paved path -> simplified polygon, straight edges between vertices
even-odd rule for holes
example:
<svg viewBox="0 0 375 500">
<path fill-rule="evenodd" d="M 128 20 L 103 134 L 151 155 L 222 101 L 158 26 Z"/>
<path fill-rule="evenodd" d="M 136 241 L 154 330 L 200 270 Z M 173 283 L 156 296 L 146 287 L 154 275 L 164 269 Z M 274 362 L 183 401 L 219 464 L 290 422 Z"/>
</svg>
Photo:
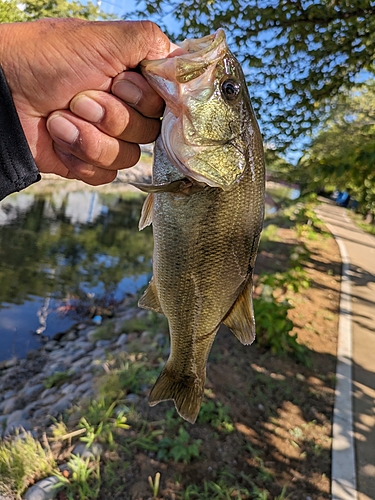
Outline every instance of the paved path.
<svg viewBox="0 0 375 500">
<path fill-rule="evenodd" d="M 346 273 L 350 279 L 351 289 L 351 300 L 348 305 L 351 310 L 352 359 L 352 399 L 354 434 L 356 479 L 357 496 L 347 492 L 334 497 L 338 500 L 343 500 L 355 498 L 359 500 L 375 500 L 375 237 L 360 230 L 349 218 L 346 210 L 329 203 L 323 203 L 318 210 L 318 214 L 323 221 L 329 224 L 329 228 L 335 236 L 341 240 L 341 248 L 346 250 L 349 265 Z"/>
</svg>

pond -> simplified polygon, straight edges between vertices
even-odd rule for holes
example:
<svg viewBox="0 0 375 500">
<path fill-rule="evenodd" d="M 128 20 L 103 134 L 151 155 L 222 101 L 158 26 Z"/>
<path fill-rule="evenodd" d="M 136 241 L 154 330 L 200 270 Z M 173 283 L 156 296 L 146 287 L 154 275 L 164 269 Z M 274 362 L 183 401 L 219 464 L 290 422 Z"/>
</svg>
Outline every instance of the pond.
<svg viewBox="0 0 375 500">
<path fill-rule="evenodd" d="M 51 337 L 56 333 L 68 329 L 77 319 L 77 312 L 93 310 L 96 304 L 104 307 L 124 299 L 127 294 L 134 294 L 149 281 L 152 272 L 151 261 L 153 244 L 151 228 L 138 232 L 138 222 L 143 201 L 142 196 L 131 194 L 106 194 L 95 191 L 61 192 L 46 195 L 22 193 L 13 194 L 0 202 L 0 361 L 16 356 L 20 358 L 24 357 L 28 350 L 39 347 L 43 336 Z"/>
</svg>

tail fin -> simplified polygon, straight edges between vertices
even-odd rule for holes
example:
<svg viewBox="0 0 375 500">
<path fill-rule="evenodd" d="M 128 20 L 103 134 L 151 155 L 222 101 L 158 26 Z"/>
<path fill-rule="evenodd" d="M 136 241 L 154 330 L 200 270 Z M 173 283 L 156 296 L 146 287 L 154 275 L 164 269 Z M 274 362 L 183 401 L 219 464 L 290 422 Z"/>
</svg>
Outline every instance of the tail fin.
<svg viewBox="0 0 375 500">
<path fill-rule="evenodd" d="M 168 400 L 173 400 L 177 411 L 181 417 L 193 424 L 196 420 L 200 409 L 204 390 L 205 374 L 201 378 L 185 377 L 176 377 L 176 374 L 169 370 L 166 364 L 151 391 L 149 398 L 149 402 L 150 406 L 154 406 L 160 402 Z"/>
</svg>

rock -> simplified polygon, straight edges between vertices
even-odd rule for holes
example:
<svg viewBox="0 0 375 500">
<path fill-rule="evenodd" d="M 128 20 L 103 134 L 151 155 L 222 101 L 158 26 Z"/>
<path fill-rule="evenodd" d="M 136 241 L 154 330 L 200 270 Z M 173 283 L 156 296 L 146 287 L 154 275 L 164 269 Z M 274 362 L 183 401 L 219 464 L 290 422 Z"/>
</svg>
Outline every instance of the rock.
<svg viewBox="0 0 375 500">
<path fill-rule="evenodd" d="M 55 498 L 57 493 L 62 487 L 58 487 L 59 480 L 56 476 L 52 476 L 42 480 L 38 482 L 30 488 L 29 488 L 24 496 L 24 500 L 51 500 Z"/>
<path fill-rule="evenodd" d="M 72 453 L 75 455 L 79 455 L 83 458 L 94 458 L 101 455 L 103 452 L 103 448 L 100 444 L 96 443 L 94 443 L 89 447 L 88 447 L 83 443 L 78 443 L 74 448 Z"/>
<path fill-rule="evenodd" d="M 26 359 L 30 360 L 32 359 L 36 359 L 39 355 L 39 351 L 37 350 L 29 350 L 26 355 Z"/>
<path fill-rule="evenodd" d="M 96 343 L 96 347 L 100 348 L 104 347 L 108 347 L 111 343 L 111 341 L 109 340 L 98 340 Z"/>
<path fill-rule="evenodd" d="M 52 337 L 53 340 L 58 342 L 65 336 L 66 332 L 59 332 L 55 334 Z"/>
<path fill-rule="evenodd" d="M 75 342 L 75 346 L 77 347 L 81 350 L 85 352 L 85 353 L 90 351 L 94 348 L 93 343 L 86 340 L 82 338 L 83 339 L 80 339 Z"/>
<path fill-rule="evenodd" d="M 56 393 L 51 393 L 40 402 L 45 406 L 51 405 L 56 402 L 56 401 L 59 397 L 60 396 Z"/>
<path fill-rule="evenodd" d="M 65 339 L 69 341 L 73 341 L 77 339 L 78 337 L 78 335 L 76 331 L 74 330 L 71 331 L 66 334 Z"/>
<path fill-rule="evenodd" d="M 21 402 L 19 397 L 17 396 L 13 396 L 5 401 L 5 403 L 3 407 L 3 413 L 5 414 L 9 414 L 21 408 L 22 406 L 22 402 Z"/>
<path fill-rule="evenodd" d="M 150 342 L 152 340 L 152 336 L 153 336 L 151 332 L 147 331 L 143 331 L 141 335 L 141 341 L 144 342 Z"/>
<path fill-rule="evenodd" d="M 7 425 L 3 435 L 7 436 L 14 433 L 18 430 L 22 430 L 21 429 L 26 431 L 31 430 L 32 427 L 29 421 L 25 419 L 21 418 L 19 421 L 15 421 L 11 423 L 10 424 L 7 420 Z"/>
<path fill-rule="evenodd" d="M 72 383 L 65 386 L 66 387 L 61 387 L 60 390 L 61 393 L 65 395 L 71 395 L 75 393 L 77 388 L 76 384 Z"/>
<path fill-rule="evenodd" d="M 72 363 L 70 367 L 73 369 L 75 368 L 75 369 L 83 367 L 89 366 L 91 359 L 90 357 L 84 356 Z"/>
<path fill-rule="evenodd" d="M 40 393 L 46 388 L 43 384 L 39 383 L 39 384 L 34 385 L 27 387 L 27 386 L 22 389 L 20 393 L 20 396 L 26 400 L 30 400 L 41 394 Z"/>
<path fill-rule="evenodd" d="M 11 391 L 7 391 L 3 396 L 5 400 L 10 398 L 14 396 L 15 394 L 16 396 L 16 391 L 14 390 L 9 390 Z"/>
<path fill-rule="evenodd" d="M 165 337 L 167 336 L 162 333 L 160 333 L 155 336 L 154 340 L 158 346 L 163 347 L 165 346 L 167 338 Z"/>
<path fill-rule="evenodd" d="M 53 417 L 56 417 L 62 414 L 68 409 L 72 406 L 72 399 L 71 395 L 66 395 L 66 396 L 60 399 L 52 406 L 50 408 L 48 413 Z"/>
<path fill-rule="evenodd" d="M 17 410 L 11 413 L 12 414 L 5 415 L 3 415 L 7 417 L 7 425 L 15 423 L 18 423 L 23 417 L 23 410 Z"/>
<path fill-rule="evenodd" d="M 129 393 L 125 398 L 125 403 L 130 404 L 136 404 L 140 401 L 141 397 L 138 395 L 133 393 Z"/>
<path fill-rule="evenodd" d="M 10 368 L 17 365 L 18 361 L 19 360 L 15 357 L 12 358 L 8 360 L 5 360 L 0 362 L 0 370 L 2 370 Z"/>
<path fill-rule="evenodd" d="M 41 393 L 40 398 L 42 401 L 51 395 L 56 393 L 56 387 L 51 387 L 46 389 Z"/>
<path fill-rule="evenodd" d="M 82 394 L 91 389 L 92 389 L 92 381 L 90 380 L 88 380 L 76 386 L 75 391 L 77 395 Z"/>
<path fill-rule="evenodd" d="M 128 342 L 128 335 L 125 333 L 124 333 L 120 335 L 116 342 L 116 346 L 122 347 L 123 346 Z"/>
<path fill-rule="evenodd" d="M 57 348 L 59 344 L 58 343 L 58 342 L 54 340 L 50 340 L 45 344 L 44 349 L 48 352 L 50 352 Z"/>
<path fill-rule="evenodd" d="M 95 342 L 96 340 L 96 329 L 91 329 L 93 330 L 89 330 L 86 336 L 87 340 L 91 342 Z"/>
</svg>

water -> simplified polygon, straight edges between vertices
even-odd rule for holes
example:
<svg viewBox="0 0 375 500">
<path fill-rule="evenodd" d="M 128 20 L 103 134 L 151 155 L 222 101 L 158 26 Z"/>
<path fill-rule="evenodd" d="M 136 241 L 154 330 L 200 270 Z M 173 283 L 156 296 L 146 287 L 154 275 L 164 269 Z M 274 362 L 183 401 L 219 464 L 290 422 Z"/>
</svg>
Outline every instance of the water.
<svg viewBox="0 0 375 500">
<path fill-rule="evenodd" d="M 22 193 L 8 197 L 0 203 L 0 360 L 8 359 L 13 356 L 24 357 L 29 349 L 39 347 L 41 340 L 41 335 L 51 337 L 57 332 L 66 330 L 78 318 L 72 312 L 97 304 L 105 305 L 111 302 L 120 301 L 128 294 L 133 294 L 148 282 L 151 275 L 152 235 L 150 228 L 138 232 L 138 221 L 143 200 L 139 197 L 86 191 L 82 192 L 59 192 L 47 195 L 37 195 Z"/>
</svg>

